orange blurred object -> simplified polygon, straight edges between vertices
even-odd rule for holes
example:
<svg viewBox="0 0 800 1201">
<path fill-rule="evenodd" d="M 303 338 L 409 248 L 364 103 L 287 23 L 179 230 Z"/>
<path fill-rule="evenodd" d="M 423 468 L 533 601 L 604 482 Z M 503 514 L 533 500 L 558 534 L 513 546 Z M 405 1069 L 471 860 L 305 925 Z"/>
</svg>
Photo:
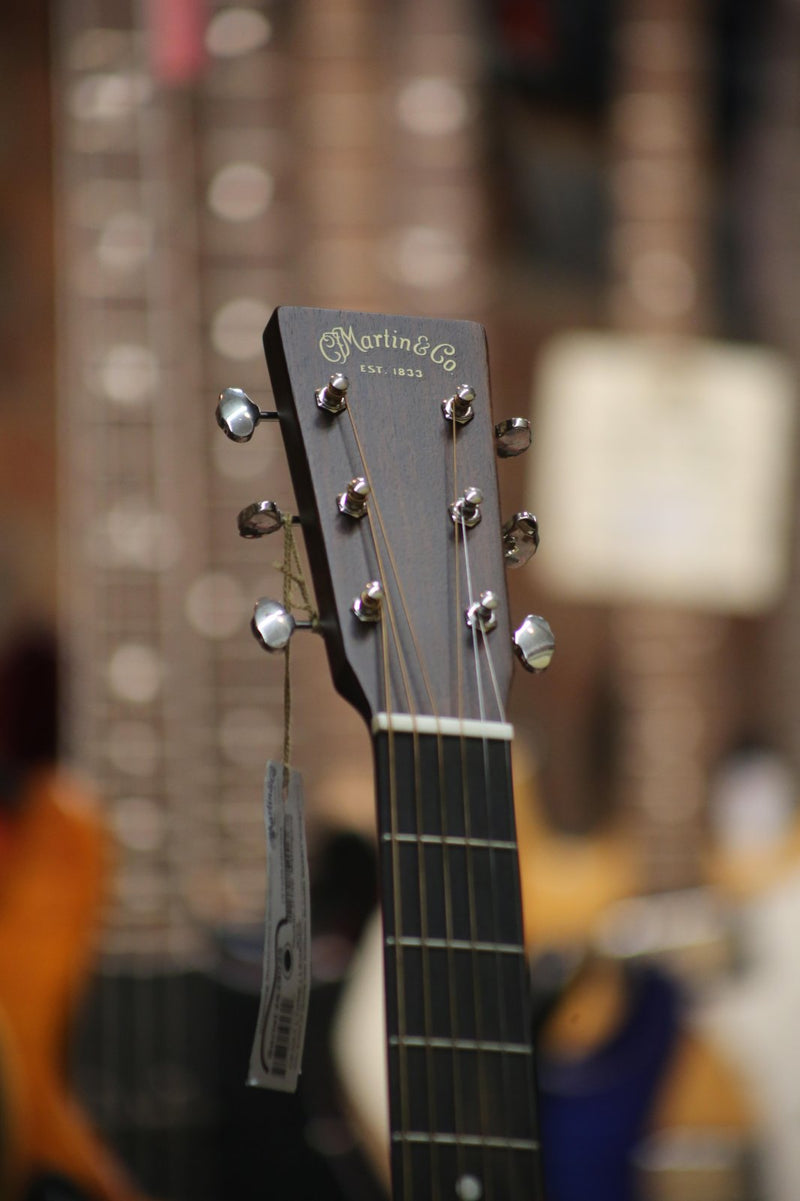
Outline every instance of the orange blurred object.
<svg viewBox="0 0 800 1201">
<path fill-rule="evenodd" d="M 10 1170 L 2 1195 L 14 1197 L 36 1171 L 56 1171 L 105 1201 L 128 1201 L 139 1195 L 100 1140 L 67 1085 L 66 1060 L 68 1028 L 91 965 L 107 863 L 105 837 L 90 797 L 57 770 L 41 769 L 30 774 L 17 810 L 5 818 L 0 850 L 0 1058 L 7 1113 Z"/>
</svg>

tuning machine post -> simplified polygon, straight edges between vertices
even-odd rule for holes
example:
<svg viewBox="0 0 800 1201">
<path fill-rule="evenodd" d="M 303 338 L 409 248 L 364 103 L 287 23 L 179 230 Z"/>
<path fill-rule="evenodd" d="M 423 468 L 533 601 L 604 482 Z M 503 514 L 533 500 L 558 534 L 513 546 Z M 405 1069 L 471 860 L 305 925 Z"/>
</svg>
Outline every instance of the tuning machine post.
<svg viewBox="0 0 800 1201">
<path fill-rule="evenodd" d="M 474 410 L 473 406 L 476 399 L 475 389 L 471 385 L 463 384 L 457 387 L 455 393 L 441 402 L 442 413 L 445 419 L 458 425 L 464 425 L 470 422 L 474 416 Z"/>
<path fill-rule="evenodd" d="M 347 406 L 347 395 L 350 385 L 350 380 L 343 374 L 338 372 L 331 375 L 326 385 L 317 389 L 314 394 L 317 406 L 322 410 L 335 415 L 341 413 Z"/>
<path fill-rule="evenodd" d="M 538 549 L 540 539 L 537 517 L 528 511 L 521 511 L 513 515 L 502 527 L 503 554 L 506 565 L 510 567 L 518 567 L 524 565 L 531 559 Z"/>
<path fill-rule="evenodd" d="M 483 492 L 477 487 L 471 486 L 466 488 L 463 494 L 455 501 L 450 504 L 448 508 L 451 519 L 457 528 L 463 525 L 469 528 L 474 528 L 481 520 L 481 512 L 480 507 L 484 500 Z"/>
<path fill-rule="evenodd" d="M 220 393 L 216 410 L 216 419 L 219 426 L 230 439 L 238 443 L 248 442 L 252 437 L 256 427 L 262 421 L 278 420 L 278 412 L 261 410 L 241 388 L 229 387 Z"/>
<path fill-rule="evenodd" d="M 376 623 L 381 621 L 384 595 L 382 586 L 379 580 L 372 580 L 367 583 L 359 596 L 354 599 L 351 609 L 354 615 L 363 623 Z"/>
<path fill-rule="evenodd" d="M 367 504 L 370 493 L 370 485 L 365 477 L 359 476 L 354 478 L 349 482 L 345 491 L 337 495 L 337 507 L 343 515 L 356 519 L 360 519 L 364 517 L 367 511 Z"/>
<path fill-rule="evenodd" d="M 478 629 L 485 634 L 494 630 L 497 625 L 496 611 L 499 605 L 499 599 L 496 593 L 490 590 L 486 590 L 480 594 L 479 599 L 470 605 L 465 612 L 465 618 L 467 626 L 473 629 Z"/>
</svg>

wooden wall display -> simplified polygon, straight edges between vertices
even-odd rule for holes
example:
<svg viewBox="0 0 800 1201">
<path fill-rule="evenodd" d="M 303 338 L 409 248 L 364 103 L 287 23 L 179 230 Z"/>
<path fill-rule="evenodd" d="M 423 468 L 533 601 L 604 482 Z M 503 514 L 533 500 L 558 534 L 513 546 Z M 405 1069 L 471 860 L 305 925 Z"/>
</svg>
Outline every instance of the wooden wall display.
<svg viewBox="0 0 800 1201">
<path fill-rule="evenodd" d="M 215 1045 L 217 1033 L 202 980 L 218 972 L 251 986 L 258 973 L 265 874 L 260 791 L 265 760 L 281 753 L 283 715 L 282 668 L 262 656 L 246 628 L 256 598 L 280 592 L 279 545 L 238 539 L 235 514 L 249 502 L 268 497 L 291 511 L 292 495 L 278 432 L 267 427 L 246 447 L 226 442 L 213 419 L 217 393 L 228 384 L 244 388 L 266 408 L 272 407 L 260 336 L 274 306 L 298 302 L 476 316 L 484 296 L 481 262 L 481 209 L 474 148 L 475 72 L 466 5 L 375 5 L 363 0 L 171 6 L 195 17 L 178 32 L 187 42 L 180 54 L 163 43 L 168 6 L 69 0 L 53 9 L 58 271 L 61 595 L 62 625 L 73 670 L 66 707 L 75 764 L 96 782 L 118 849 L 92 1022 L 109 1054 L 89 1056 L 83 1082 L 101 1122 L 116 1133 L 135 1168 L 171 1195 L 198 1195 L 218 1114 L 204 1061 L 192 1061 L 193 1047 Z M 333 696 L 318 640 L 297 638 L 293 652 L 295 762 L 306 771 L 312 834 L 333 824 L 372 829 L 368 740 L 359 721 Z M 189 1175 L 187 1147 L 200 1149 Z"/>
</svg>

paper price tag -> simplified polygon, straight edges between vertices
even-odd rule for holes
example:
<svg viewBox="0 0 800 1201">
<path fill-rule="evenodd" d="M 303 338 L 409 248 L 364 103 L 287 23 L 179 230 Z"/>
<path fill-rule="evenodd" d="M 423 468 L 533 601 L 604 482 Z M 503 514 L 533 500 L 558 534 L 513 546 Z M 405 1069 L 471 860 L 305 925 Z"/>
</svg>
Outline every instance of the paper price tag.
<svg viewBox="0 0 800 1201">
<path fill-rule="evenodd" d="M 763 613 L 779 600 L 787 582 L 790 561 L 795 444 L 794 435 L 796 382 L 790 362 L 771 349 L 690 339 L 668 341 L 618 335 L 577 333 L 560 337 L 543 356 L 536 381 L 539 400 L 535 460 L 531 465 L 529 506 L 538 514 L 548 542 L 537 571 L 563 596 L 592 602 L 669 604 L 743 615 Z"/>
<path fill-rule="evenodd" d="M 291 769 L 284 798 L 284 765 L 269 761 L 264 783 L 264 811 L 267 839 L 267 884 L 262 986 L 259 1011 L 249 1067 L 247 1084 L 287 1092 L 295 1092 L 301 1068 L 310 986 L 310 919 L 308 875 L 301 775 Z"/>
</svg>

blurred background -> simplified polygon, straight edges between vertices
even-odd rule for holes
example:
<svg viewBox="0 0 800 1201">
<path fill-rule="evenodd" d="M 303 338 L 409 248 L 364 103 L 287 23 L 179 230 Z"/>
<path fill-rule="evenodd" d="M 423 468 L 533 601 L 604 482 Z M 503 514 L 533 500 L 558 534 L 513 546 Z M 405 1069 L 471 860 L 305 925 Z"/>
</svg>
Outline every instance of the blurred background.
<svg viewBox="0 0 800 1201">
<path fill-rule="evenodd" d="M 2 1168 L 10 1190 L 35 1177 L 48 1198 L 41 1171 L 53 1167 L 99 1198 L 380 1197 L 337 1102 L 325 1039 L 339 984 L 376 896 L 370 749 L 359 719 L 333 693 L 319 640 L 294 640 L 294 762 L 306 777 L 314 929 L 310 1047 L 297 1099 L 243 1088 L 258 999 L 264 894 L 263 763 L 282 748 L 283 672 L 260 654 L 247 629 L 253 600 L 279 592 L 278 548 L 237 538 L 235 513 L 256 498 L 294 505 L 278 429 L 239 446 L 223 439 L 212 414 L 219 389 L 234 384 L 271 409 L 260 333 L 278 303 L 477 319 L 488 331 L 495 417 L 530 416 L 534 450 L 498 467 L 503 512 L 536 511 L 543 543 L 533 564 L 508 576 L 512 616 L 544 612 L 557 632 L 558 655 L 547 677 L 515 681 L 517 806 L 552 1201 L 577 1197 L 559 1163 L 573 1155 L 592 1181 L 593 1112 L 634 1113 L 617 1141 L 632 1197 L 794 1201 L 800 1192 L 797 752 L 800 730 L 800 612 L 794 464 L 800 246 L 797 233 L 800 11 L 792 0 L 259 0 L 8 0 L 0 9 L 0 764 L 0 1071 Z M 642 1070 L 625 1090 L 632 1055 Z"/>
</svg>

